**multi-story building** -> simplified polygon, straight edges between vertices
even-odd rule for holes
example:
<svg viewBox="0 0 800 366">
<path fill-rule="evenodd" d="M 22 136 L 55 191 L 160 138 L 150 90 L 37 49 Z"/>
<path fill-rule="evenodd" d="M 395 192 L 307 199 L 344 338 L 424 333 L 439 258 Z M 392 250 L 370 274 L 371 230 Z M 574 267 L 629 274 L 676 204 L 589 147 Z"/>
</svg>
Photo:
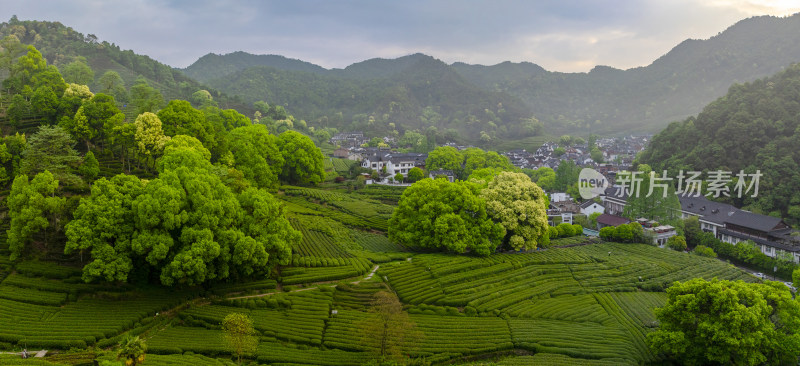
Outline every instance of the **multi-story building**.
<svg viewBox="0 0 800 366">
<path fill-rule="evenodd" d="M 720 240 L 728 243 L 735 244 L 747 240 L 753 241 L 766 256 L 775 257 L 784 253 L 792 256 L 795 262 L 800 263 L 800 231 L 792 228 L 780 218 L 758 214 L 739 209 L 731 205 L 712 201 L 703 196 L 679 196 L 681 207 L 681 218 L 697 216 L 702 230 L 711 233 Z M 606 190 L 606 194 L 603 198 L 607 213 L 618 214 L 623 212 L 627 198 L 617 196 L 618 187 L 612 187 Z"/>
</svg>

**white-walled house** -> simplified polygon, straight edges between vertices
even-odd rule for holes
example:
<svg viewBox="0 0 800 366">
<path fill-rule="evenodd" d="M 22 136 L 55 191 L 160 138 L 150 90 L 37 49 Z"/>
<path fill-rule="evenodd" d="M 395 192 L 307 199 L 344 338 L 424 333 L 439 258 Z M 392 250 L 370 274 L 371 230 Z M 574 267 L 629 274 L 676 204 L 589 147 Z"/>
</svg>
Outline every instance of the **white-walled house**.
<svg viewBox="0 0 800 366">
<path fill-rule="evenodd" d="M 406 177 L 411 168 L 417 167 L 424 167 L 425 160 L 427 159 L 427 154 L 417 153 L 395 153 L 387 151 L 385 152 L 380 152 L 364 157 L 361 162 L 362 167 L 374 170 L 380 173 L 384 173 L 384 167 L 386 167 L 385 174 L 393 176 L 399 173 Z"/>
<path fill-rule="evenodd" d="M 766 256 L 775 257 L 782 254 L 791 255 L 796 263 L 800 263 L 800 231 L 792 228 L 784 222 L 781 218 L 758 214 L 743 210 L 728 204 L 711 201 L 703 196 L 687 196 L 679 195 L 681 207 L 680 212 L 682 218 L 697 216 L 702 231 L 711 233 L 719 240 L 733 244 L 748 240 L 752 241 Z M 615 195 L 619 187 L 610 187 L 603 198 L 606 206 L 606 212 L 622 212 L 628 198 Z"/>
<path fill-rule="evenodd" d="M 581 213 L 587 216 L 587 217 L 594 213 L 598 213 L 602 214 L 605 213 L 605 207 L 602 205 L 592 200 L 587 200 L 580 204 L 580 209 Z"/>
</svg>

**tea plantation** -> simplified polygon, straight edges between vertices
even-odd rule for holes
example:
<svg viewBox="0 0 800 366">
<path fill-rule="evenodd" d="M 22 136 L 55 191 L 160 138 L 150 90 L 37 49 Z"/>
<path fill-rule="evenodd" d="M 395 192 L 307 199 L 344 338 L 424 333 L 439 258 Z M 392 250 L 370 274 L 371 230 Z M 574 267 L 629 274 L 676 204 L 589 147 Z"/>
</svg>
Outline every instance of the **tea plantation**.
<svg viewBox="0 0 800 366">
<path fill-rule="evenodd" d="M 6 248 L 0 247 L 0 347 L 7 351 L 24 349 L 50 349 L 49 357 L 27 360 L 0 354 L 0 365 L 70 365 L 91 364 L 91 360 L 114 360 L 113 348 L 126 335 L 141 335 L 148 345 L 146 365 L 233 365 L 230 351 L 224 342 L 220 324 L 225 315 L 236 312 L 251 316 L 259 341 L 256 350 L 245 355 L 248 363 L 294 365 L 361 365 L 375 359 L 376 348 L 364 340 L 364 324 L 370 322 L 369 306 L 376 291 L 389 290 L 397 295 L 414 327 L 413 342 L 405 343 L 401 352 L 420 364 L 572 365 L 637 365 L 660 361 L 645 343 L 646 336 L 656 325 L 653 309 L 666 303 L 665 289 L 674 281 L 699 277 L 755 281 L 753 277 L 721 261 L 639 244 L 598 243 L 523 253 L 498 253 L 485 258 L 432 253 L 413 253 L 388 240 L 385 233 L 393 192 L 376 191 L 374 199 L 344 192 L 286 186 L 277 195 L 285 202 L 292 226 L 303 233 L 303 242 L 294 249 L 290 265 L 277 268 L 270 278 L 178 290 L 137 285 L 87 284 L 80 279 L 80 268 L 49 262 L 9 262 Z"/>
</svg>

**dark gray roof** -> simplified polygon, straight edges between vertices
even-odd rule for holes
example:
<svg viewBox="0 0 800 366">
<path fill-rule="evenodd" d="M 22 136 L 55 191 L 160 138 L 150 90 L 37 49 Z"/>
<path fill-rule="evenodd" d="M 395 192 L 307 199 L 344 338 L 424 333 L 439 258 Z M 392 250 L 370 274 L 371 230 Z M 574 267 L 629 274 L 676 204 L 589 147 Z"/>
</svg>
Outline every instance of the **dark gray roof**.
<svg viewBox="0 0 800 366">
<path fill-rule="evenodd" d="M 597 217 L 596 221 L 601 224 L 605 225 L 614 226 L 618 226 L 623 224 L 627 224 L 631 221 L 623 217 L 607 214 L 602 214 Z"/>
<path fill-rule="evenodd" d="M 733 206 L 728 204 L 711 201 L 703 196 L 687 196 L 679 195 L 679 202 L 680 200 L 682 210 L 697 215 L 702 216 L 703 221 L 707 221 L 722 225 L 736 212 L 740 210 Z"/>
<path fill-rule="evenodd" d="M 453 176 L 454 174 L 452 170 L 448 170 L 438 169 L 439 170 L 434 170 L 429 172 L 430 175 L 436 177 L 434 176 L 442 175 L 449 176 Z"/>
<path fill-rule="evenodd" d="M 782 219 L 741 210 L 731 205 L 712 201 L 703 196 L 695 197 L 684 197 L 679 195 L 682 210 L 691 213 L 702 216 L 702 220 L 715 223 L 721 225 L 727 223 L 760 231 L 767 232 L 777 229 L 783 223 Z"/>
<path fill-rule="evenodd" d="M 740 210 L 727 218 L 726 223 L 732 224 L 753 229 L 764 232 L 769 232 L 778 228 L 779 224 L 782 227 L 786 225 L 781 225 L 783 223 L 782 219 L 770 216 L 752 213 L 750 212 Z"/>
<path fill-rule="evenodd" d="M 718 232 L 720 233 L 747 240 L 750 240 L 760 245 L 764 245 L 780 249 L 791 252 L 796 252 L 800 251 L 800 245 L 793 245 L 790 243 L 786 243 L 775 241 L 770 240 L 766 240 L 761 238 L 746 236 L 734 231 L 732 231 L 725 229 L 719 229 Z"/>
<path fill-rule="evenodd" d="M 580 205 L 581 208 L 587 208 L 596 202 L 592 200 L 587 200 L 583 202 Z"/>
</svg>

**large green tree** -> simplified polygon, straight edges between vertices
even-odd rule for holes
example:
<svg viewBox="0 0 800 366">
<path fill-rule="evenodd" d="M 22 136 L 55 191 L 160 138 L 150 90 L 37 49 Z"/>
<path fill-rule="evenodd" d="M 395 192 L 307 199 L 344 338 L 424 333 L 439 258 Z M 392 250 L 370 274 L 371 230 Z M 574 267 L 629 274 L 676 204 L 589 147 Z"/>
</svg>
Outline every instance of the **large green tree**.
<svg viewBox="0 0 800 366">
<path fill-rule="evenodd" d="M 22 153 L 22 159 L 20 163 L 20 169 L 22 174 L 32 175 L 43 172 L 48 171 L 63 184 L 78 184 L 82 181 L 72 171 L 78 167 L 82 159 L 74 148 L 75 143 L 71 136 L 62 128 L 58 126 L 41 126 L 38 131 L 27 139 L 27 146 Z"/>
<path fill-rule="evenodd" d="M 13 182 L 7 203 L 11 220 L 7 235 L 7 241 L 11 254 L 11 259 L 14 260 L 23 254 L 36 234 L 43 233 L 43 241 L 46 246 L 54 233 L 60 231 L 62 218 L 64 211 L 66 199 L 55 195 L 55 191 L 58 187 L 58 182 L 50 172 L 45 171 L 37 174 L 30 182 L 27 175 L 20 175 Z"/>
<path fill-rule="evenodd" d="M 408 175 L 407 177 L 409 181 L 413 183 L 418 181 L 424 178 L 424 171 L 418 167 L 414 167 L 409 170 Z"/>
<path fill-rule="evenodd" d="M 469 148 L 461 152 L 461 153 L 464 158 L 463 174 L 463 178 L 468 177 L 475 169 L 490 168 L 496 168 L 510 171 L 515 169 L 506 156 L 499 155 L 497 152 L 491 151 L 484 151 L 478 148 Z"/>
<path fill-rule="evenodd" d="M 170 138 L 164 134 L 161 121 L 157 115 L 149 112 L 145 112 L 137 117 L 134 123 L 135 131 L 133 137 L 138 148 L 138 152 L 146 158 L 152 157 L 154 160 L 161 155 L 165 144 Z M 127 131 L 120 129 L 119 128 L 116 132 L 123 134 Z"/>
<path fill-rule="evenodd" d="M 234 154 L 234 167 L 242 172 L 246 178 L 260 187 L 275 187 L 279 182 L 278 178 L 283 169 L 284 159 L 278 147 L 278 138 L 270 134 L 267 128 L 262 125 L 253 125 L 237 128 L 231 131 L 230 151 Z"/>
<path fill-rule="evenodd" d="M 667 289 L 667 304 L 655 310 L 659 323 L 659 328 L 648 335 L 648 341 L 654 351 L 668 355 L 685 365 L 783 365 L 796 364 L 800 350 L 800 303 L 794 299 L 788 288 L 779 282 L 768 282 L 764 284 L 752 284 L 739 281 L 704 280 L 698 278 L 683 283 L 677 282 Z"/>
<path fill-rule="evenodd" d="M 506 231 L 503 244 L 515 250 L 528 250 L 535 249 L 538 244 L 549 239 L 545 238 L 548 228 L 546 209 L 547 200 L 542 189 L 532 182 L 530 178 L 523 173 L 504 172 L 497 175 L 479 195 L 486 201 L 488 216 L 503 226 Z"/>
<path fill-rule="evenodd" d="M 134 83 L 130 90 L 130 95 L 129 93 L 130 100 L 136 108 L 137 113 L 140 114 L 147 112 L 156 113 L 164 104 L 164 99 L 160 91 L 150 86 L 146 80 L 140 76 Z"/>
<path fill-rule="evenodd" d="M 127 102 L 128 98 L 128 94 L 125 88 L 124 80 L 121 77 L 116 71 L 108 70 L 100 76 L 97 83 L 99 87 L 99 92 L 112 95 L 117 102 Z"/>
<path fill-rule="evenodd" d="M 84 85 L 88 85 L 94 81 L 94 72 L 83 60 L 76 60 L 64 66 L 61 72 L 66 82 Z"/>
<path fill-rule="evenodd" d="M 194 285 L 231 278 L 265 275 L 275 264 L 287 264 L 291 256 L 291 247 L 300 241 L 300 234 L 291 227 L 279 202 L 266 191 L 250 188 L 236 195 L 212 170 L 212 166 L 204 154 L 188 144 L 184 148 L 178 144 L 161 159 L 180 161 L 180 165 L 164 165 L 159 177 L 145 184 L 134 177 L 120 176 L 109 181 L 99 179 L 93 187 L 91 196 L 82 200 L 67 230 L 67 252 L 91 250 L 93 261 L 84 267 L 84 280 L 102 279 L 110 281 L 126 281 L 133 270 L 159 274 L 160 282 L 165 285 Z"/>
<path fill-rule="evenodd" d="M 325 176 L 324 166 L 323 162 L 324 158 L 321 151 L 310 138 L 296 131 L 285 131 L 279 135 L 277 143 L 284 160 L 283 168 L 280 176 L 281 180 L 293 184 L 315 184 L 324 180 Z"/>
<path fill-rule="evenodd" d="M 456 175 L 460 177 L 462 172 L 463 155 L 455 148 L 450 146 L 441 146 L 436 148 L 428 154 L 426 161 L 426 169 L 432 171 L 441 169 L 453 171 Z"/>
<path fill-rule="evenodd" d="M 413 184 L 405 190 L 389 221 L 389 239 L 412 248 L 445 250 L 457 253 L 469 251 L 481 255 L 488 255 L 495 251 L 505 234 L 503 227 L 493 222 L 487 215 L 485 201 L 478 196 L 476 188 L 472 184 L 460 181 L 453 183 L 443 179 L 431 179 L 427 178 Z"/>
<path fill-rule="evenodd" d="M 374 294 L 369 309 L 369 316 L 362 321 L 358 326 L 364 344 L 375 350 L 381 361 L 386 362 L 402 362 L 403 352 L 409 350 L 415 343 L 419 341 L 420 333 L 415 330 L 415 325 L 407 313 L 403 311 L 403 305 L 395 294 L 388 291 L 380 291 Z"/>
<path fill-rule="evenodd" d="M 206 148 L 210 150 L 214 149 L 216 145 L 215 130 L 206 118 L 203 112 L 192 107 L 188 101 L 180 100 L 171 100 L 167 105 L 156 114 L 162 122 L 162 126 L 165 135 L 169 136 L 182 135 L 186 135 L 194 137 L 201 141 Z"/>
<path fill-rule="evenodd" d="M 91 143 L 104 145 L 115 127 L 121 125 L 125 117 L 123 113 L 118 108 L 112 96 L 102 93 L 98 93 L 87 100 L 79 107 L 73 118 L 66 118 L 62 119 L 59 125 L 63 127 L 75 138 L 84 142 L 88 151 Z"/>
<path fill-rule="evenodd" d="M 257 334 L 253 327 L 253 322 L 249 315 L 241 313 L 229 313 L 223 320 L 221 324 L 223 335 L 223 339 L 229 350 L 236 355 L 238 364 L 241 364 L 241 356 L 247 354 L 255 353 L 258 342 Z"/>
</svg>

